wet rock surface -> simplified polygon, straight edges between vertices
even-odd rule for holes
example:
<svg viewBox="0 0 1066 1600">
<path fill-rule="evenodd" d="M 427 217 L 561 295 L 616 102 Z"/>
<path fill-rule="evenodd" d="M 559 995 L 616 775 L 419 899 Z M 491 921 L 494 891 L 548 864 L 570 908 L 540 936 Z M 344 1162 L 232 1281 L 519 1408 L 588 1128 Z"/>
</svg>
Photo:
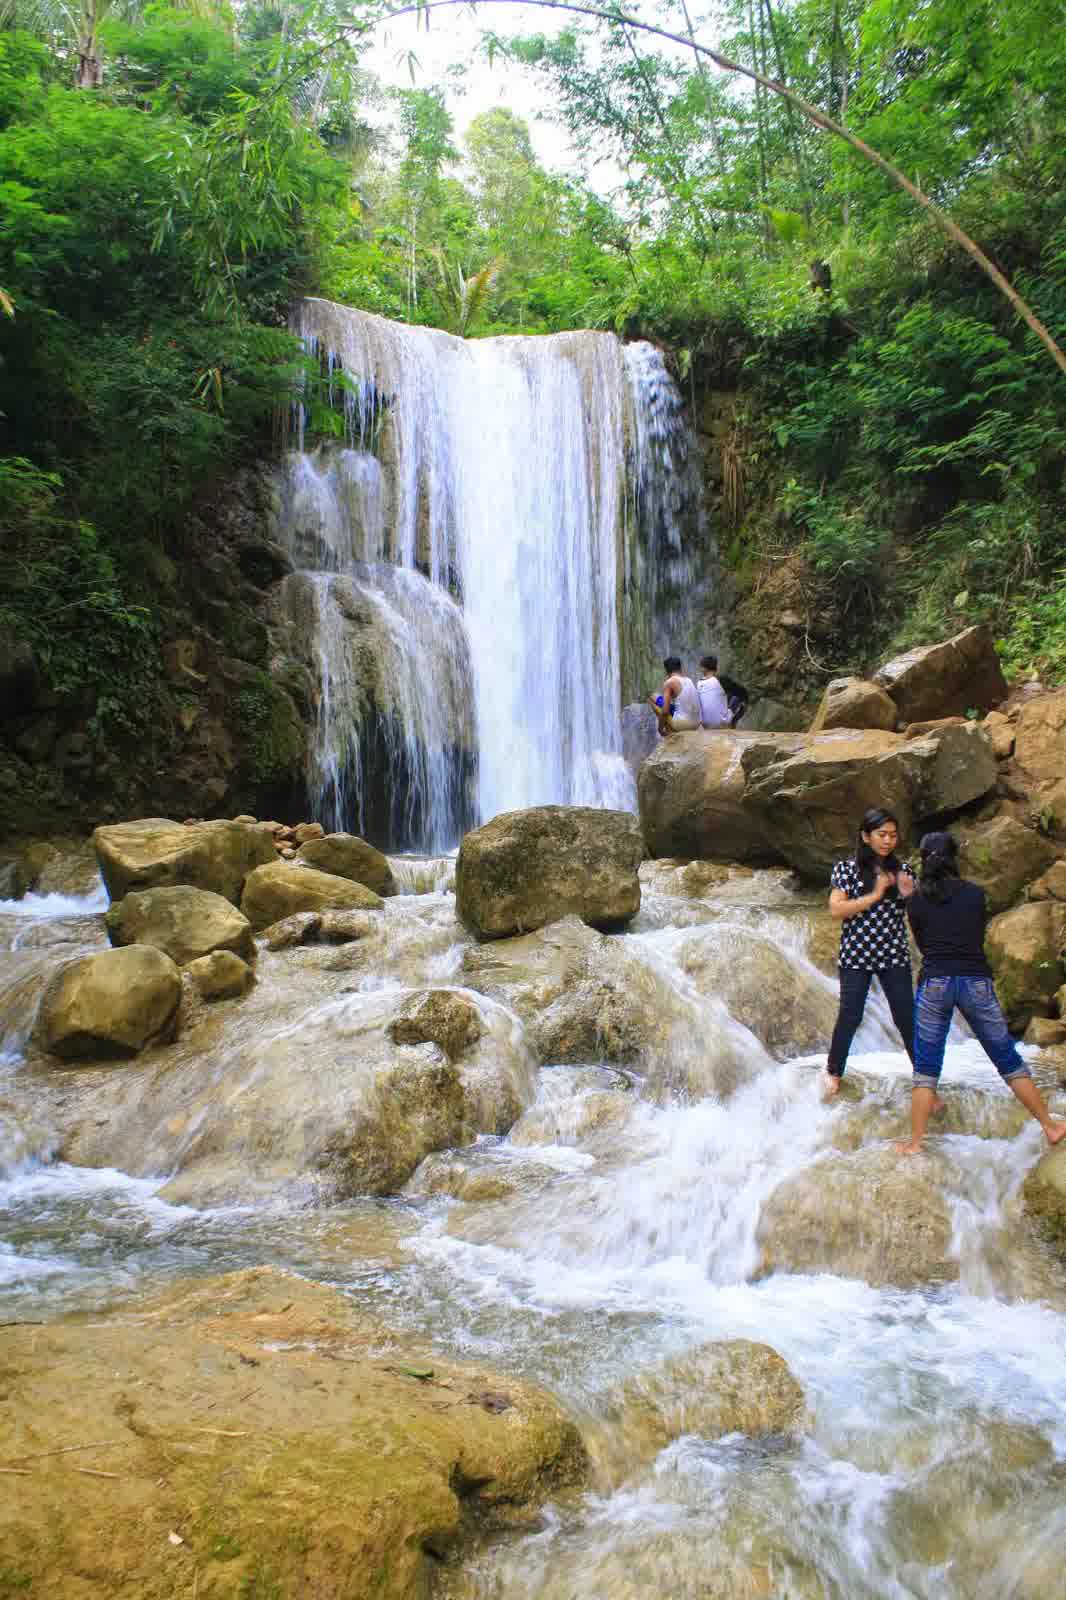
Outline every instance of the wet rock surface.
<svg viewBox="0 0 1066 1600">
<path fill-rule="evenodd" d="M 246 880 L 241 901 L 242 910 L 254 929 L 261 930 L 299 913 L 345 910 L 378 910 L 382 902 L 376 893 L 360 883 L 309 867 L 271 860 L 270 864 L 258 867 Z"/>
<path fill-rule="evenodd" d="M 210 891 L 183 886 L 133 891 L 108 909 L 105 921 L 112 944 L 119 947 L 134 944 L 150 945 L 163 951 L 180 967 L 215 951 L 229 951 L 243 958 L 254 958 L 255 949 L 250 922 L 228 900 Z"/>
<path fill-rule="evenodd" d="M 391 895 L 397 891 L 388 857 L 354 834 L 334 833 L 318 837 L 313 837 L 301 843 L 297 852 L 297 859 L 320 871 L 356 881 L 382 896 Z"/>
<path fill-rule="evenodd" d="M 174 1287 L 160 1298 L 88 1326 L 73 1323 L 3 1331 L 5 1373 L 18 1378 L 0 1426 L 4 1461 L 23 1462 L 0 1498 L 0 1573 L 21 1574 L 19 1589 L 60 1596 L 91 1588 L 116 1600 L 157 1597 L 313 1594 L 323 1600 L 380 1595 L 392 1600 L 421 1600 L 434 1565 L 462 1542 L 520 1521 L 544 1499 L 582 1482 L 588 1466 L 578 1430 L 551 1396 L 528 1382 L 442 1352 L 360 1314 L 343 1295 L 294 1275 L 263 1269 Z M 72 1457 L 67 1449 L 90 1438 L 97 1445 Z"/>
<path fill-rule="evenodd" d="M 63 1059 L 82 1060 L 129 1056 L 171 1033 L 181 997 L 181 980 L 177 967 L 167 955 L 151 946 L 131 945 L 123 949 L 105 951 L 73 961 L 53 976 L 42 997 L 35 1032 L 40 1048 Z"/>
</svg>

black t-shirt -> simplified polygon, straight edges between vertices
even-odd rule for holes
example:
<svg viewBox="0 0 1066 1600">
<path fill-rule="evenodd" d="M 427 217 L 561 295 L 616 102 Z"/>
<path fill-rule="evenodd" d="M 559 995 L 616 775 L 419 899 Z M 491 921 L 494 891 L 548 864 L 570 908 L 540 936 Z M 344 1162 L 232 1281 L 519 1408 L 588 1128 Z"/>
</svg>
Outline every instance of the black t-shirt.
<svg viewBox="0 0 1066 1600">
<path fill-rule="evenodd" d="M 976 884 L 960 878 L 947 881 L 945 899 L 936 903 L 917 891 L 906 903 L 907 916 L 923 958 L 921 978 L 956 976 L 993 977 L 983 950 L 987 916 L 985 891 Z"/>
</svg>

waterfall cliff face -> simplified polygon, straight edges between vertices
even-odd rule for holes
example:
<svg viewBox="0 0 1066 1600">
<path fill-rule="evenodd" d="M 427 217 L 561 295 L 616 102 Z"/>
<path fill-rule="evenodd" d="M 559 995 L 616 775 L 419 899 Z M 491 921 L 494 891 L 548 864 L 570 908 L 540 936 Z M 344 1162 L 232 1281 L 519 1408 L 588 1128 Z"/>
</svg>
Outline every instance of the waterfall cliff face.
<svg viewBox="0 0 1066 1600">
<path fill-rule="evenodd" d="M 370 833 L 392 848 L 445 849 L 473 822 L 513 808 L 548 802 L 629 807 L 633 784 L 621 757 L 622 648 L 627 636 L 651 636 L 658 573 L 675 589 L 686 562 L 676 511 L 689 442 L 678 395 L 657 350 L 595 332 L 465 342 L 437 330 L 409 327 L 318 299 L 298 308 L 295 329 L 323 363 L 345 438 L 311 447 L 301 418 L 297 449 L 286 458 L 282 530 L 300 570 L 288 583 L 290 617 L 315 640 L 307 655 L 321 685 L 308 786 L 323 823 Z"/>
</svg>

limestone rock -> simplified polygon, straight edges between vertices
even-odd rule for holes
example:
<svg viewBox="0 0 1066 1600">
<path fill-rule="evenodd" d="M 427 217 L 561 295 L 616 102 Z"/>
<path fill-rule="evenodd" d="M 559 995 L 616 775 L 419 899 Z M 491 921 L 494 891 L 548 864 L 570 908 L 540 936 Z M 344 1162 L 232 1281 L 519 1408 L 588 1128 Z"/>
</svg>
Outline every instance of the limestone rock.
<svg viewBox="0 0 1066 1600">
<path fill-rule="evenodd" d="M 1066 688 L 1032 699 L 1023 706 L 1017 723 L 1014 756 L 1015 765 L 1022 770 L 1030 787 L 1030 798 L 1033 811 L 1042 814 L 1057 834 L 1066 833 Z"/>
<path fill-rule="evenodd" d="M 268 949 L 274 951 L 285 949 L 311 942 L 317 936 L 321 923 L 321 915 L 315 912 L 307 911 L 293 914 L 267 926 L 262 932 Z"/>
<path fill-rule="evenodd" d="M 327 909 L 322 912 L 319 919 L 318 936 L 323 942 L 342 944 L 365 938 L 374 931 L 376 924 L 368 911 L 339 909 Z"/>
<path fill-rule="evenodd" d="M 389 861 L 385 855 L 357 836 L 345 833 L 335 833 L 303 841 L 297 852 L 297 858 L 312 868 L 360 883 L 382 896 L 389 896 L 397 891 Z"/>
<path fill-rule="evenodd" d="M 450 1060 L 455 1060 L 481 1037 L 482 1029 L 478 1007 L 458 990 L 440 989 L 414 995 L 388 1027 L 389 1036 L 398 1044 L 435 1043 Z"/>
<path fill-rule="evenodd" d="M 853 851 L 858 821 L 870 806 L 883 806 L 897 815 L 905 839 L 914 819 L 953 812 L 988 792 L 996 781 L 996 764 L 989 745 L 978 727 L 964 723 L 909 741 L 883 730 L 837 731 L 807 737 L 798 746 L 762 744 L 744 750 L 740 762 L 748 781 L 743 800 L 781 854 L 800 874 L 824 881 L 834 861 Z"/>
<path fill-rule="evenodd" d="M 886 692 L 875 683 L 855 677 L 844 677 L 829 681 L 810 729 L 811 734 L 838 728 L 870 728 L 894 731 L 897 725 L 898 711 L 895 703 Z"/>
<path fill-rule="evenodd" d="M 989 740 L 997 761 L 1007 760 L 1013 753 L 1015 744 L 1015 725 L 1013 720 L 1001 711 L 991 711 L 982 721 L 981 726 Z"/>
<path fill-rule="evenodd" d="M 47 1052 L 66 1059 L 90 1059 L 134 1054 L 148 1044 L 167 1036 L 176 1017 L 181 994 L 181 979 L 176 965 L 166 954 L 150 946 L 134 945 L 88 955 L 58 970 L 43 994 L 35 1030 L 35 1039 Z"/>
<path fill-rule="evenodd" d="M 999 815 L 992 820 L 954 829 L 960 844 L 960 867 L 963 876 L 971 879 L 985 889 L 990 913 L 998 913 L 1007 909 L 1018 899 L 1025 885 L 1038 877 L 1055 857 L 1055 847 L 1036 830 L 1026 827 L 1009 815 Z"/>
<path fill-rule="evenodd" d="M 248 958 L 254 958 L 254 944 L 250 922 L 227 899 L 211 891 L 181 885 L 132 892 L 110 907 L 105 918 L 109 937 L 114 946 L 150 945 L 165 952 L 179 967 L 217 950 L 226 950 Z"/>
<path fill-rule="evenodd" d="M 242 910 L 254 929 L 259 930 L 300 912 L 322 912 L 326 910 L 361 910 L 380 909 L 382 903 L 378 895 L 360 883 L 300 865 L 292 865 L 272 859 L 270 863 L 256 868 L 247 878 L 241 902 Z"/>
<path fill-rule="evenodd" d="M 853 1153 L 828 1157 L 786 1180 L 770 1196 L 763 1209 L 756 1237 L 762 1249 L 762 1271 L 829 1272 L 862 1279 L 874 1286 L 893 1285 L 905 1289 L 958 1277 L 958 1263 L 951 1258 L 952 1222 L 950 1212 L 937 1180 L 937 1158 L 930 1154 L 904 1161 L 891 1151 L 868 1146 Z"/>
<path fill-rule="evenodd" d="M 1042 1231 L 1066 1254 L 1066 1145 L 1061 1144 L 1046 1151 L 1025 1179 L 1022 1192 L 1025 1211 L 1037 1221 Z"/>
<path fill-rule="evenodd" d="M 239 905 L 245 878 L 255 868 L 276 858 L 271 840 L 259 831 L 230 821 L 198 822 L 187 826 L 161 817 L 98 827 L 92 836 L 103 879 L 112 900 L 120 900 L 132 890 L 179 885 L 188 885 L 217 893 Z"/>
<path fill-rule="evenodd" d="M 674 956 L 679 969 L 706 998 L 721 1000 L 734 1020 L 749 1028 L 772 1056 L 782 1061 L 824 1049 L 836 1020 L 837 998 L 772 940 L 749 929 L 723 923 L 694 930 L 684 940 Z M 839 945 L 839 924 L 835 924 L 837 949 Z"/>
<path fill-rule="evenodd" d="M 196 1008 L 180 1043 L 118 1073 L 87 1075 L 67 1091 L 58 1127 L 69 1159 L 79 1165 L 116 1166 L 134 1175 L 171 1171 L 164 1197 L 177 1203 L 331 1202 L 357 1195 L 396 1193 L 431 1151 L 459 1148 L 484 1134 L 506 1134 L 533 1097 L 532 1063 L 519 1024 L 496 1003 L 468 995 L 480 1013 L 481 1036 L 453 1063 L 435 1043 L 400 1045 L 389 1036 L 389 1026 L 414 996 L 409 989 L 349 993 L 338 1003 L 310 1007 L 299 985 L 260 983 L 241 1001 L 240 1026 L 227 1036 L 220 1074 L 219 1033 L 224 1017 Z"/>
<path fill-rule="evenodd" d="M 623 706 L 621 715 L 622 755 L 632 773 L 636 778 L 644 761 L 657 747 L 660 743 L 656 718 L 650 706 L 644 701 Z"/>
<path fill-rule="evenodd" d="M 254 974 L 248 964 L 232 951 L 220 949 L 193 960 L 188 967 L 188 973 L 201 997 L 208 1001 L 236 998 L 244 994 L 254 981 Z"/>
<path fill-rule="evenodd" d="M 1066 1021 L 1044 1017 L 1034 1016 L 1029 1022 L 1024 1035 L 1025 1042 L 1043 1048 L 1066 1044 Z"/>
<path fill-rule="evenodd" d="M 653 1460 L 672 1440 L 690 1433 L 709 1440 L 734 1432 L 754 1437 L 795 1432 L 805 1421 L 805 1394 L 782 1356 L 769 1345 L 743 1339 L 710 1342 L 624 1382 L 605 1396 L 598 1407 L 607 1428 L 590 1430 L 593 1459 L 609 1483 L 615 1484 L 632 1475 L 634 1464 Z"/>
<path fill-rule="evenodd" d="M 1066 860 L 1061 859 L 1054 862 L 1044 874 L 1029 886 L 1028 898 L 1035 900 L 1042 899 L 1051 899 L 1066 901 Z"/>
<path fill-rule="evenodd" d="M 297 825 L 292 831 L 295 842 L 300 845 L 323 837 L 325 831 L 321 823 L 314 822 L 306 822 Z"/>
<path fill-rule="evenodd" d="M 448 1549 L 484 1524 L 523 1526 L 540 1502 L 584 1481 L 588 1460 L 577 1428 L 550 1394 L 521 1378 L 458 1358 L 368 1318 L 344 1294 L 288 1273 L 261 1268 L 179 1285 L 129 1314 L 12 1330 L 6 1358 L 19 1374 L 5 1409 L 3 1453 L 31 1448 L 43 1457 L 31 1474 L 11 1477 L 0 1500 L 0 1571 L 30 1575 L 33 1595 L 72 1596 L 88 1582 L 104 1596 L 191 1595 L 195 1563 L 201 1593 L 423 1600 Z M 121 1452 L 98 1458 L 122 1477 L 111 1484 L 70 1471 L 61 1452 L 72 1439 L 112 1440 L 121 1435 Z M 197 1428 L 205 1416 L 217 1430 L 214 1437 Z M 433 1383 L 410 1375 L 432 1371 Z"/>
<path fill-rule="evenodd" d="M 711 857 L 751 864 L 773 864 L 784 859 L 774 832 L 767 829 L 762 818 L 744 804 L 747 775 L 741 761 L 746 752 L 786 753 L 801 749 L 806 739 L 801 735 L 756 734 L 726 730 L 700 730 L 667 737 L 642 765 L 638 781 L 640 816 L 648 851 L 653 856 Z"/>
<path fill-rule="evenodd" d="M 616 927 L 630 920 L 641 907 L 638 869 L 644 853 L 639 823 L 630 813 L 582 807 L 544 806 L 502 814 L 462 838 L 456 869 L 456 911 L 481 939 L 500 938 L 538 928 L 573 913 L 593 927 Z"/>
<path fill-rule="evenodd" d="M 1063 982 L 1066 945 L 1066 905 L 1048 901 L 1026 903 L 993 918 L 988 927 L 985 949 L 996 977 L 996 993 L 1012 1027 L 1020 1032 L 1034 1015 L 1047 1015 L 1051 1009 L 1053 998 Z"/>
<path fill-rule="evenodd" d="M 899 719 L 904 725 L 926 719 L 963 715 L 972 708 L 984 713 L 1007 697 L 1007 687 L 989 628 L 979 624 L 942 643 L 915 648 L 884 664 L 875 675 L 875 683 L 888 692 L 898 708 Z"/>
</svg>

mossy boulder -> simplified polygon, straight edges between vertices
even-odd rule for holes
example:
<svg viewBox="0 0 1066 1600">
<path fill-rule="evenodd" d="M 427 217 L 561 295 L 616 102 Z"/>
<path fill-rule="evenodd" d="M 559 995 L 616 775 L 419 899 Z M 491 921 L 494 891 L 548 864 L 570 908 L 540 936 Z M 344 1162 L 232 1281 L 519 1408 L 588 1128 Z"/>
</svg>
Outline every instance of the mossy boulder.
<svg viewBox="0 0 1066 1600">
<path fill-rule="evenodd" d="M 875 683 L 855 677 L 841 677 L 828 683 L 810 729 L 811 734 L 838 728 L 872 728 L 892 731 L 896 729 L 899 714 L 895 703 L 887 693 Z"/>
<path fill-rule="evenodd" d="M 1010 815 L 1000 815 L 990 820 L 955 829 L 960 844 L 960 867 L 963 875 L 978 883 L 985 890 L 990 913 L 994 914 L 1004 911 L 1018 899 L 1025 886 L 1040 876 L 1055 858 L 1055 848 L 1046 837 L 1034 829 L 1025 826 Z"/>
<path fill-rule="evenodd" d="M 255 948 L 250 922 L 229 900 L 213 892 L 187 886 L 173 886 L 132 892 L 111 905 L 104 918 L 111 944 L 120 947 L 135 944 L 152 946 L 163 951 L 180 967 L 216 951 L 229 951 L 246 958 L 254 958 Z"/>
<path fill-rule="evenodd" d="M 1062 1253 L 1066 1256 L 1066 1145 L 1062 1144 L 1046 1151 L 1024 1180 L 1022 1193 L 1025 1211 Z"/>
<path fill-rule="evenodd" d="M 362 910 L 381 909 L 382 901 L 376 893 L 361 883 L 305 866 L 272 859 L 269 864 L 257 867 L 247 878 L 240 907 L 254 929 L 261 930 L 298 913 L 332 910 Z"/>
<path fill-rule="evenodd" d="M 297 859 L 320 871 L 360 883 L 381 896 L 393 895 L 397 891 L 388 857 L 360 837 L 345 833 L 332 833 L 322 837 L 312 838 L 301 844 L 297 852 Z"/>
<path fill-rule="evenodd" d="M 108 1318 L 6 1330 L 5 1365 L 11 1387 L 0 1424 L 0 1451 L 9 1463 L 30 1455 L 30 1471 L 10 1475 L 0 1500 L 0 1572 L 16 1577 L 20 1594 L 71 1596 L 89 1588 L 109 1597 L 187 1600 L 189 1596 L 314 1596 L 319 1600 L 423 1600 L 440 1559 L 484 1534 L 525 1523 L 539 1503 L 585 1480 L 588 1460 L 576 1427 L 552 1396 L 529 1382 L 428 1346 L 363 1316 L 346 1295 L 286 1273 L 262 1268 L 176 1286 L 159 1298 Z M 76 1460 L 87 1472 L 74 1472 L 66 1445 L 100 1441 Z"/>
<path fill-rule="evenodd" d="M 942 1186 L 938 1157 L 930 1154 L 904 1160 L 891 1150 L 867 1146 L 852 1153 L 831 1155 L 795 1174 L 775 1189 L 764 1206 L 756 1237 L 762 1249 L 761 1271 L 830 1272 L 862 1279 L 874 1286 L 916 1287 L 957 1278 L 958 1263 L 951 1254 L 952 1220 Z"/>
<path fill-rule="evenodd" d="M 239 905 L 246 876 L 258 866 L 275 860 L 273 841 L 260 831 L 227 820 L 185 824 L 162 818 L 148 818 L 96 828 L 92 838 L 104 883 L 112 900 L 120 900 L 132 890 L 183 885 L 209 890 Z"/>
<path fill-rule="evenodd" d="M 481 939 L 498 939 L 533 930 L 573 914 L 595 928 L 616 928 L 628 922 L 640 908 L 639 866 L 645 851 L 639 823 L 631 813 L 573 806 L 542 806 L 502 814 L 464 836 L 459 851 L 456 873 L 456 911 Z"/>
<path fill-rule="evenodd" d="M 757 1437 L 795 1432 L 805 1422 L 805 1393 L 782 1356 L 769 1345 L 743 1339 L 711 1342 L 628 1379 L 602 1398 L 597 1408 L 605 1426 L 589 1429 L 590 1446 L 600 1481 L 612 1486 L 632 1475 L 635 1464 L 652 1461 L 672 1440 L 689 1433 L 708 1440 L 733 1433 Z"/>
<path fill-rule="evenodd" d="M 175 1023 L 181 995 L 181 977 L 175 964 L 165 953 L 151 946 L 134 945 L 88 955 L 61 968 L 52 978 L 42 997 L 34 1032 L 35 1041 L 48 1053 L 66 1059 L 101 1059 L 135 1054 L 152 1042 L 169 1037 Z"/>
<path fill-rule="evenodd" d="M 1066 905 L 1051 900 L 1023 904 L 993 918 L 988 927 L 985 949 L 995 975 L 997 996 L 1013 1030 L 1022 1031 L 1034 1015 L 1050 1015 L 1054 998 L 1066 974 Z"/>
</svg>

